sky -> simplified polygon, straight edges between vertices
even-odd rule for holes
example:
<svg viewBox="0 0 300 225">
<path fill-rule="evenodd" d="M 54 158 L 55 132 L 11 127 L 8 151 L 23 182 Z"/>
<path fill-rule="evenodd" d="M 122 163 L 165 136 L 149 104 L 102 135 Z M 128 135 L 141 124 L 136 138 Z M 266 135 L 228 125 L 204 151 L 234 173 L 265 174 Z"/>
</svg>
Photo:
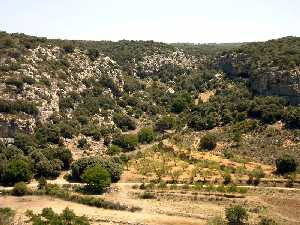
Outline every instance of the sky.
<svg viewBox="0 0 300 225">
<path fill-rule="evenodd" d="M 20 0 L 0 0 L 0 30 L 12 33 L 23 33 L 31 35 L 52 38 L 83 40 L 151 40 L 172 43 L 179 42 L 202 43 L 215 43 L 261 41 L 288 36 L 300 36 L 300 0 L 21 0 Z"/>
</svg>

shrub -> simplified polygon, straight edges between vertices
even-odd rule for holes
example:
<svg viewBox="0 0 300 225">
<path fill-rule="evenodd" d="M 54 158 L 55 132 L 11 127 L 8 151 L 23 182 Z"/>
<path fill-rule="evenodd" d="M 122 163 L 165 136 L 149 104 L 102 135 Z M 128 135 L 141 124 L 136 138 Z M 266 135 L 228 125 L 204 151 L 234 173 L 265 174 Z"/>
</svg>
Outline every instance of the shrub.
<svg viewBox="0 0 300 225">
<path fill-rule="evenodd" d="M 77 147 L 83 149 L 83 148 L 87 148 L 89 146 L 87 141 L 86 138 L 82 138 L 78 140 L 78 144 Z"/>
<path fill-rule="evenodd" d="M 19 79 L 11 78 L 8 79 L 4 82 L 8 85 L 11 85 L 16 87 L 20 90 L 22 90 L 24 86 L 24 84 L 23 80 Z"/>
<path fill-rule="evenodd" d="M 113 144 L 109 146 L 108 150 L 108 154 L 112 156 L 115 155 L 119 154 L 121 151 L 122 149 L 118 146 Z"/>
<path fill-rule="evenodd" d="M 138 144 L 138 136 L 134 134 L 123 134 L 113 140 L 113 144 L 115 144 L 129 151 L 131 151 L 135 149 L 135 148 Z"/>
<path fill-rule="evenodd" d="M 178 97 L 174 99 L 171 106 L 171 111 L 175 113 L 180 113 L 182 112 L 188 107 L 189 103 L 185 98 L 181 97 Z"/>
<path fill-rule="evenodd" d="M 28 192 L 28 190 L 26 184 L 23 182 L 18 182 L 18 184 L 17 182 L 12 190 L 12 195 L 17 196 L 23 196 L 27 194 Z"/>
<path fill-rule="evenodd" d="M 95 166 L 87 168 L 84 172 L 82 176 L 81 175 L 82 180 L 88 184 L 87 188 L 89 189 L 87 190 L 97 193 L 102 193 L 105 188 L 109 186 L 111 182 L 111 178 L 109 172 L 104 168 L 100 165 L 98 165 L 96 164 Z"/>
<path fill-rule="evenodd" d="M 134 120 L 130 117 L 126 115 L 120 114 L 116 114 L 113 116 L 113 120 L 117 125 L 118 127 L 124 131 L 131 130 L 135 130 L 136 128 L 136 124 Z"/>
<path fill-rule="evenodd" d="M 14 101 L 10 100 L 6 100 L 0 99 L 0 112 L 5 113 L 17 113 L 22 112 L 36 116 L 38 113 L 39 112 L 35 104 L 33 104 L 33 103 L 21 100 L 16 100 Z"/>
<path fill-rule="evenodd" d="M 209 150 L 213 150 L 216 146 L 217 141 L 215 136 L 211 134 L 207 134 L 203 136 L 200 141 L 200 148 L 202 149 Z"/>
<path fill-rule="evenodd" d="M 154 132 L 152 128 L 142 128 L 138 134 L 138 138 L 140 143 L 150 143 L 154 140 L 155 136 Z"/>
<path fill-rule="evenodd" d="M 224 175 L 223 173 L 223 177 L 224 181 L 223 182 L 225 185 L 230 184 L 232 179 L 231 180 L 231 175 L 229 173 L 225 173 Z"/>
<path fill-rule="evenodd" d="M 168 130 L 174 128 L 176 121 L 174 117 L 169 116 L 165 116 L 160 119 L 159 120 L 155 125 L 155 130 L 161 132 L 165 132 L 163 131 Z"/>
<path fill-rule="evenodd" d="M 12 184 L 23 181 L 26 182 L 30 180 L 33 174 L 30 166 L 27 162 L 20 159 L 16 159 L 18 160 L 13 160 L 8 162 L 7 167 L 5 174 L 4 180 L 6 184 L 7 183 Z"/>
<path fill-rule="evenodd" d="M 300 128 L 300 107 L 289 107 L 284 114 L 284 122 L 286 123 L 287 127 L 292 128 Z"/>
<path fill-rule="evenodd" d="M 68 208 L 64 209 L 62 213 L 61 214 L 57 214 L 50 208 L 44 208 L 41 214 L 35 214 L 31 211 L 26 211 L 26 216 L 29 217 L 29 221 L 30 221 L 32 225 L 42 225 L 40 224 L 47 225 L 70 224 L 86 225 L 90 225 L 88 218 L 83 216 L 79 217 L 80 216 L 76 216 L 74 212 Z"/>
<path fill-rule="evenodd" d="M 248 219 L 248 215 L 246 209 L 239 205 L 238 205 L 226 209 L 225 214 L 226 214 L 226 218 L 228 221 L 228 225 L 242 225 L 246 224 L 246 223 Z"/>
<path fill-rule="evenodd" d="M 276 165 L 277 173 L 282 174 L 288 173 L 291 172 L 295 172 L 297 168 L 298 165 L 296 161 L 292 156 L 288 155 L 283 155 L 283 156 L 277 159 L 276 160 Z"/>
<path fill-rule="evenodd" d="M 15 215 L 15 211 L 10 208 L 0 208 L 0 225 L 11 225 L 13 224 L 13 220 Z"/>
<path fill-rule="evenodd" d="M 258 185 L 260 183 L 260 179 L 266 176 L 265 175 L 265 174 L 261 167 L 258 167 L 253 170 L 251 172 L 252 177 L 254 177 L 255 178 L 253 182 L 254 185 Z"/>
</svg>

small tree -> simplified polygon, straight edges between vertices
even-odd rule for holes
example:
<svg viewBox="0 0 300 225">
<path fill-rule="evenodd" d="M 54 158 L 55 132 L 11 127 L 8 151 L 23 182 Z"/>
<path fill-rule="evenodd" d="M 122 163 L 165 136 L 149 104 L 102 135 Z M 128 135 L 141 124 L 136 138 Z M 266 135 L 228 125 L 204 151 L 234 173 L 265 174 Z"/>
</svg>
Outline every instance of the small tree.
<svg viewBox="0 0 300 225">
<path fill-rule="evenodd" d="M 155 136 L 154 132 L 152 128 L 142 128 L 138 134 L 138 138 L 140 143 L 150 143 L 154 140 Z"/>
<path fill-rule="evenodd" d="M 38 179 L 38 189 L 43 190 L 41 189 L 46 189 L 47 187 L 47 181 L 44 177 L 40 177 L 42 178 Z"/>
<path fill-rule="evenodd" d="M 291 172 L 295 172 L 297 168 L 298 165 L 296 161 L 292 156 L 288 155 L 283 155 L 283 156 L 277 159 L 276 160 L 276 165 L 277 173 L 282 174 L 288 173 Z"/>
<path fill-rule="evenodd" d="M 209 134 L 207 134 L 203 136 L 200 141 L 200 146 L 198 146 L 202 149 L 209 150 L 213 150 L 216 146 L 217 141 L 215 135 Z"/>
<path fill-rule="evenodd" d="M 81 177 L 82 180 L 88 184 L 87 188 L 89 189 L 87 190 L 97 193 L 102 193 L 104 189 L 110 185 L 111 181 L 111 177 L 109 173 L 106 169 L 99 165 L 95 165 L 95 166 L 87 168 Z"/>
<path fill-rule="evenodd" d="M 22 181 L 26 182 L 30 180 L 32 176 L 32 171 L 30 166 L 27 162 L 20 159 L 16 160 L 14 160 L 9 162 L 7 166 L 7 167 L 4 180 L 7 183 L 16 183 Z"/>
<path fill-rule="evenodd" d="M 227 207 L 225 214 L 226 214 L 226 218 L 228 221 L 228 225 L 242 225 L 246 224 L 246 223 L 248 219 L 248 215 L 246 209 L 239 205 L 235 206 L 232 207 L 228 208 Z"/>
<path fill-rule="evenodd" d="M 20 183 L 16 183 L 12 191 L 12 195 L 19 196 L 23 196 L 28 193 L 28 190 L 26 184 L 23 182 L 18 182 Z"/>
</svg>

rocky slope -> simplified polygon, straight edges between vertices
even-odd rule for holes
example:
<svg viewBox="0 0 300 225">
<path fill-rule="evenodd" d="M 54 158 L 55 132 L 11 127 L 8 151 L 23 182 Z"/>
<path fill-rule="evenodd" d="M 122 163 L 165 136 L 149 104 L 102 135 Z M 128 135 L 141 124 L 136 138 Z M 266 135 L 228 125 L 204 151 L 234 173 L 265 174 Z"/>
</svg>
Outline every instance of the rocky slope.
<svg viewBox="0 0 300 225">
<path fill-rule="evenodd" d="M 254 92 L 263 95 L 276 95 L 284 97 L 292 103 L 300 104 L 300 72 L 299 68 L 300 58 L 300 38 L 287 37 L 282 39 L 269 41 L 265 43 L 261 43 L 249 44 L 242 47 L 241 48 L 222 55 L 217 58 L 217 66 L 230 76 L 235 77 L 249 78 L 251 87 Z"/>
</svg>

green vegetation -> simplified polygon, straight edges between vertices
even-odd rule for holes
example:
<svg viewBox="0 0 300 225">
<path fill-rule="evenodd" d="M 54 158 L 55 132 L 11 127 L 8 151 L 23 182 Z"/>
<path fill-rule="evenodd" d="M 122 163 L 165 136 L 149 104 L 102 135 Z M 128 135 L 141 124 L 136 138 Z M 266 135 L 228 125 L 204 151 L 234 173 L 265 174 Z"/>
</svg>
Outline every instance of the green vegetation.
<svg viewBox="0 0 300 225">
<path fill-rule="evenodd" d="M 139 140 L 137 135 L 133 134 L 123 134 L 121 135 L 120 135 L 113 140 L 113 144 L 114 144 L 122 148 L 127 151 L 131 151 L 134 150 L 137 145 Z"/>
<path fill-rule="evenodd" d="M 96 165 L 99 165 L 107 170 L 110 175 L 111 181 L 113 182 L 117 182 L 120 178 L 122 171 L 123 167 L 122 162 L 119 158 L 104 158 L 91 157 L 87 158 L 82 158 L 74 162 L 71 167 L 72 173 L 72 179 L 76 180 L 77 181 L 81 181 L 81 179 L 82 175 L 87 168 L 92 167 Z"/>
<path fill-rule="evenodd" d="M 200 149 L 209 150 L 213 150 L 216 146 L 217 143 L 215 135 L 211 134 L 207 134 L 201 138 L 199 147 Z"/>
<path fill-rule="evenodd" d="M 237 205 L 226 209 L 226 218 L 228 221 L 228 225 L 243 225 L 247 223 L 248 218 L 248 214 L 246 210 L 246 209 L 239 205 Z"/>
<path fill-rule="evenodd" d="M 279 174 L 283 174 L 291 172 L 295 172 L 297 168 L 298 164 L 294 158 L 292 156 L 288 155 L 283 155 L 283 156 L 277 159 L 276 160 L 276 167 L 277 171 Z"/>
<path fill-rule="evenodd" d="M 10 208 L 0 208 L 0 225 L 11 225 L 13 224 L 13 220 L 15 215 L 15 211 Z"/>
<path fill-rule="evenodd" d="M 35 214 L 31 211 L 27 211 L 26 215 L 29 217 L 29 221 L 34 225 L 42 225 L 40 224 L 47 225 L 70 224 L 83 225 L 90 225 L 88 218 L 83 216 L 82 217 L 76 216 L 74 212 L 68 208 L 64 209 L 62 213 L 60 214 L 55 213 L 51 208 L 44 208 L 40 214 Z"/>
<path fill-rule="evenodd" d="M 155 138 L 155 134 L 152 128 L 143 128 L 139 131 L 138 136 L 138 138 L 140 143 L 149 143 L 153 142 Z"/>
<path fill-rule="evenodd" d="M 0 99 L 0 112 L 5 113 L 18 113 L 23 112 L 32 115 L 36 116 L 38 114 L 38 110 L 35 104 L 34 103 L 21 100 L 14 100 L 16 101 L 10 100 L 6 100 Z"/>
<path fill-rule="evenodd" d="M 107 188 L 110 184 L 111 182 L 111 177 L 108 171 L 100 165 L 97 165 L 97 164 L 92 167 L 87 167 L 89 168 L 85 169 L 83 174 L 82 174 L 81 178 L 84 182 L 88 184 L 86 188 L 89 192 L 96 193 L 102 193 L 106 187 Z"/>
<path fill-rule="evenodd" d="M 28 192 L 28 190 L 26 184 L 23 182 L 18 182 L 20 183 L 16 183 L 12 191 L 12 195 L 19 196 L 23 196 L 27 194 Z"/>
</svg>

